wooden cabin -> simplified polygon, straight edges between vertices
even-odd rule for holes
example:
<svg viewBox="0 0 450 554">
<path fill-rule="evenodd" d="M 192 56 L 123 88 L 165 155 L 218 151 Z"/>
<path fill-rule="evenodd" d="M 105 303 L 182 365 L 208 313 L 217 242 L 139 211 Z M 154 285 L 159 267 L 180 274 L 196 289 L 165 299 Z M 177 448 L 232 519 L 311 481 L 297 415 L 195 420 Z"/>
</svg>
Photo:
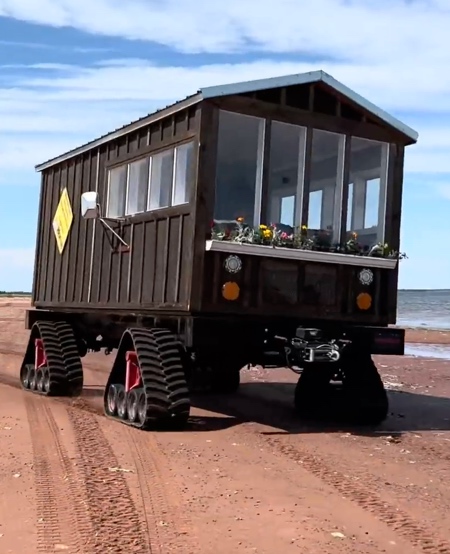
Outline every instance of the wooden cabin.
<svg viewBox="0 0 450 554">
<path fill-rule="evenodd" d="M 397 259 L 241 244 L 211 239 L 211 221 L 242 218 L 254 227 L 275 222 L 294 228 L 308 226 L 308 232 L 323 231 L 333 244 L 344 244 L 352 233 L 357 233 L 359 243 L 368 248 L 375 243 L 388 243 L 391 250 L 399 251 L 404 150 L 419 138 L 416 132 L 321 70 L 308 73 L 204 88 L 189 97 L 36 167 L 42 175 L 33 294 L 34 307 L 80 311 L 103 310 L 114 312 L 162 312 L 178 314 L 243 314 L 337 320 L 373 324 L 394 323 L 396 315 L 398 263 Z M 223 281 L 231 278 L 223 267 L 229 255 L 235 255 L 243 262 L 241 271 L 232 276 L 242 294 L 235 303 L 221 295 Z M 101 220 L 84 220 L 80 213 L 81 196 L 90 190 L 98 193 Z M 374 301 L 361 313 L 354 306 L 354 296 L 362 287 L 370 290 Z M 361 270 L 371 270 L 371 283 L 361 283 Z"/>
</svg>

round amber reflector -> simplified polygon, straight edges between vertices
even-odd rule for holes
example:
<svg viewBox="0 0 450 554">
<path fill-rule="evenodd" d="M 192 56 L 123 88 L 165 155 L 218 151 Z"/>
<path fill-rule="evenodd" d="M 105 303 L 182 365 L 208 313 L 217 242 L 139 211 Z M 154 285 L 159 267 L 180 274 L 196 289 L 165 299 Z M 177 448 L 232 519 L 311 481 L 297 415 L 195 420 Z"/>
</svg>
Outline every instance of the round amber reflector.
<svg viewBox="0 0 450 554">
<path fill-rule="evenodd" d="M 361 293 L 357 296 L 356 301 L 357 305 L 360 310 L 367 310 L 371 307 L 372 303 L 372 298 L 370 294 L 366 293 Z"/>
<path fill-rule="evenodd" d="M 229 281 L 222 285 L 222 296 L 227 300 L 232 301 L 236 300 L 239 296 L 240 292 L 240 288 L 236 282 Z"/>
</svg>

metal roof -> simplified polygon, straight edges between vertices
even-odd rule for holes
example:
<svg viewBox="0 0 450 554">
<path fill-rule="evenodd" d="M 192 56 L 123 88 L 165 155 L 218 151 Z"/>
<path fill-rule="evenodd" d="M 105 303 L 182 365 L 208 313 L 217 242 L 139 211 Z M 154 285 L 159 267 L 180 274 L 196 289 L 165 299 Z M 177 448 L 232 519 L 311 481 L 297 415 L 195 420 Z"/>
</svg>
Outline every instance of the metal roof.
<svg viewBox="0 0 450 554">
<path fill-rule="evenodd" d="M 416 142 L 418 138 L 418 132 L 414 130 L 334 78 L 323 71 L 319 70 L 310 72 L 237 83 L 206 87 L 199 89 L 197 93 L 187 97 L 185 99 L 160 109 L 133 122 L 117 129 L 70 151 L 62 155 L 51 159 L 35 167 L 36 171 L 41 171 L 115 139 L 165 117 L 195 104 L 205 99 L 211 99 L 223 96 L 240 94 L 262 90 L 322 82 L 335 90 L 363 109 L 370 113 L 409 138 L 412 142 Z"/>
</svg>

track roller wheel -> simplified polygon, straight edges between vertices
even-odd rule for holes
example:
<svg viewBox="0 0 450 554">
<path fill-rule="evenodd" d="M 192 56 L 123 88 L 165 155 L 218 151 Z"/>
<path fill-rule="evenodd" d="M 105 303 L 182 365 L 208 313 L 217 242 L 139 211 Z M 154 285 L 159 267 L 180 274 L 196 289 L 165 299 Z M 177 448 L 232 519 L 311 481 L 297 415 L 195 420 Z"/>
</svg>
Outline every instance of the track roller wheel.
<svg viewBox="0 0 450 554">
<path fill-rule="evenodd" d="M 32 327 L 26 353 L 20 371 L 20 379 L 22 388 L 44 395 L 53 396 L 72 396 L 81 393 L 83 375 L 80 358 L 76 349 L 76 344 L 73 332 L 69 325 L 63 322 L 36 321 Z"/>
<path fill-rule="evenodd" d="M 117 415 L 117 405 L 118 389 L 118 385 L 110 385 L 108 388 L 106 397 L 105 410 L 108 416 L 113 416 Z"/>
<path fill-rule="evenodd" d="M 21 369 L 20 372 L 20 378 L 21 384 L 23 389 L 29 389 L 30 387 L 30 371 L 34 369 L 33 365 L 29 364 L 24 364 Z"/>
<path fill-rule="evenodd" d="M 119 418 L 125 420 L 127 417 L 127 394 L 124 386 L 118 385 L 117 388 L 118 389 L 117 396 L 117 414 Z"/>
<path fill-rule="evenodd" d="M 128 392 L 126 402 L 126 408 L 128 416 L 128 420 L 133 423 L 137 420 L 138 414 L 138 409 L 139 389 L 133 389 Z"/>
<path fill-rule="evenodd" d="M 170 331 L 165 329 L 151 329 L 133 328 L 126 330 L 122 337 L 111 373 L 106 386 L 104 400 L 105 412 L 108 416 L 117 418 L 122 422 L 142 429 L 176 427 L 183 426 L 189 418 L 190 404 L 188 391 L 182 359 L 182 352 L 180 343 Z M 109 402 L 112 386 L 117 390 L 117 415 L 112 413 Z"/>
<path fill-rule="evenodd" d="M 44 391 L 44 373 L 43 369 L 38 369 L 36 372 L 36 390 L 41 393 L 45 392 Z"/>
<path fill-rule="evenodd" d="M 32 392 L 33 391 L 37 390 L 37 371 L 33 368 L 31 368 L 29 374 L 29 388 Z"/>
</svg>

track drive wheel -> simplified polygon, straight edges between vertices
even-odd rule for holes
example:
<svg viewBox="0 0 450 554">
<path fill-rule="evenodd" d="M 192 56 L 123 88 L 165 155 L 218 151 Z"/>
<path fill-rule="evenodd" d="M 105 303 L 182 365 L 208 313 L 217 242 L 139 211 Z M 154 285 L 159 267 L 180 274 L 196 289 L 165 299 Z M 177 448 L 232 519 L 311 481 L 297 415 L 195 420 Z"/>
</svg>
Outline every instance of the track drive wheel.
<svg viewBox="0 0 450 554">
<path fill-rule="evenodd" d="M 73 344 L 76 344 L 74 335 L 70 326 L 63 322 L 36 321 L 32 327 L 26 353 L 20 369 L 20 381 L 23 389 L 45 396 L 72 396 L 81 394 L 83 374 L 81 363 L 77 350 L 73 351 Z"/>
<path fill-rule="evenodd" d="M 122 337 L 108 382 L 105 389 L 104 406 L 105 414 L 129 425 L 142 429 L 175 427 L 184 426 L 188 421 L 190 409 L 190 401 L 182 359 L 183 359 L 181 345 L 174 335 L 168 329 L 153 329 L 131 328 L 126 330 Z M 126 391 L 127 371 L 131 373 L 131 361 L 127 354 L 134 353 L 137 361 L 138 376 L 134 375 L 134 385 Z M 133 372 L 137 371 L 135 366 Z"/>
</svg>

